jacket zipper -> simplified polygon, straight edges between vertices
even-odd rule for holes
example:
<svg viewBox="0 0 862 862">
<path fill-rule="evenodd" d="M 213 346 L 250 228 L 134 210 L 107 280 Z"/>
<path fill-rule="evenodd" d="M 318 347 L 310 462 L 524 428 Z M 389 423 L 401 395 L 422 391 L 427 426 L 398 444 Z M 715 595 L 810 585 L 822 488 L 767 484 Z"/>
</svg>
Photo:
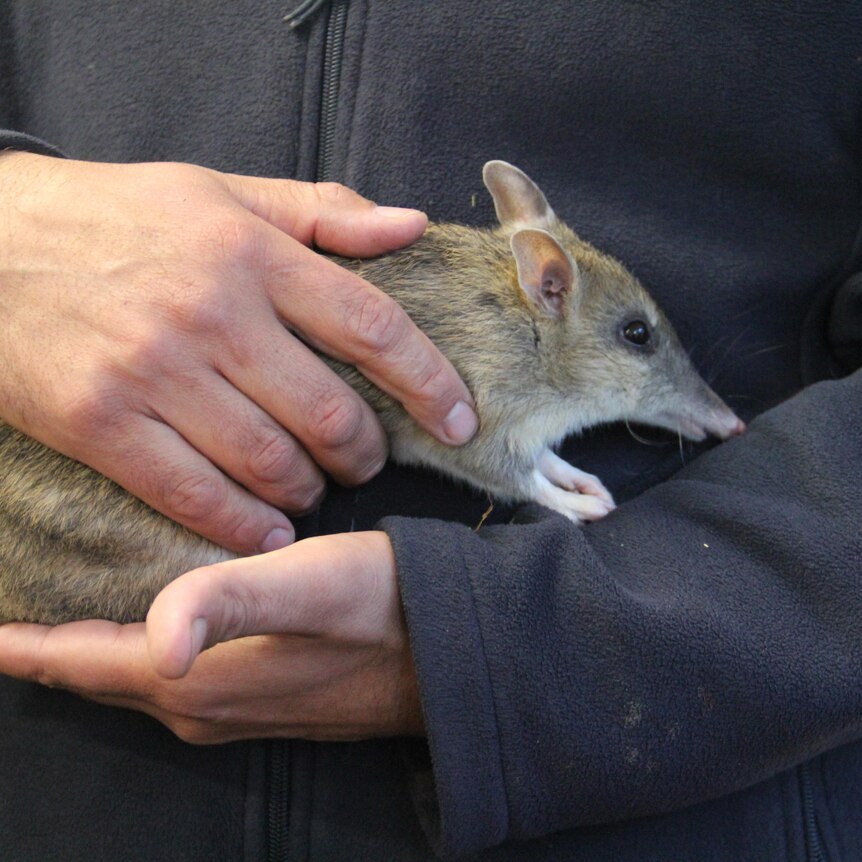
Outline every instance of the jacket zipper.
<svg viewBox="0 0 862 862">
<path fill-rule="evenodd" d="M 823 845 L 817 822 L 815 806 L 813 778 L 811 772 L 810 761 L 800 765 L 799 774 L 803 813 L 803 823 L 807 852 L 807 859 L 811 862 L 828 862 L 828 858 Z"/>
<path fill-rule="evenodd" d="M 289 742 L 281 740 L 272 740 L 267 746 L 268 751 L 267 790 L 267 847 L 266 858 L 267 862 L 286 862 L 288 855 L 288 848 L 290 785 L 288 749 Z"/>
<path fill-rule="evenodd" d="M 323 65 L 322 90 L 318 144 L 317 173 L 317 180 L 323 182 L 334 180 L 333 167 L 338 100 L 341 80 L 344 39 L 346 31 L 348 0 L 332 0 L 327 21 Z"/>
<path fill-rule="evenodd" d="M 333 180 L 333 166 L 338 98 L 341 80 L 343 47 L 346 30 L 348 0 L 332 0 L 327 18 L 323 64 L 321 104 L 316 175 L 319 182 Z M 268 744 L 269 753 L 267 819 L 267 862 L 287 862 L 289 849 L 290 807 L 290 741 L 274 740 Z M 307 0 L 288 19 L 292 27 L 299 26 L 310 18 L 324 4 Z"/>
</svg>

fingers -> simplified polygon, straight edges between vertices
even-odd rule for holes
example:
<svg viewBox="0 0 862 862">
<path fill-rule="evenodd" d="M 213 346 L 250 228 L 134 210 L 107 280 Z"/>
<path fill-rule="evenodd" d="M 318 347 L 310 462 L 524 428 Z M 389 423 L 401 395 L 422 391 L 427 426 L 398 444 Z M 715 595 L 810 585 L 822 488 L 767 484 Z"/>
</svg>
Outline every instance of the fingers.
<svg viewBox="0 0 862 862">
<path fill-rule="evenodd" d="M 370 380 L 404 406 L 413 418 L 435 438 L 449 445 L 461 445 L 471 438 L 478 427 L 472 396 L 451 364 L 394 300 L 356 275 L 308 250 L 284 248 L 285 238 L 272 237 L 274 243 L 283 247 L 281 255 L 294 257 L 289 275 L 290 285 L 283 271 L 273 268 L 268 275 L 268 290 L 280 315 L 291 322 L 311 344 L 330 355 L 355 366 Z"/>
<path fill-rule="evenodd" d="M 468 392 L 450 365 L 387 296 L 284 234 L 292 228 L 303 241 L 324 244 L 347 254 L 381 252 L 413 239 L 424 230 L 425 216 L 387 212 L 345 189 L 275 181 L 246 181 L 183 165 L 102 166 L 56 160 L 62 174 L 53 184 L 24 183 L 42 191 L 28 202 L 34 217 L 9 220 L 4 289 L 15 338 L 2 339 L 3 409 L 28 434 L 102 472 L 167 516 L 227 548 L 244 553 L 273 550 L 292 540 L 291 522 L 276 507 L 307 509 L 319 494 L 320 473 L 296 443 L 341 481 L 361 482 L 381 467 L 386 453 L 382 430 L 370 409 L 280 325 L 284 319 L 337 356 L 354 363 L 409 410 L 425 428 L 444 442 L 461 443 L 476 429 Z M 231 341 L 252 346 L 238 362 Z M 224 189 L 231 183 L 247 209 Z M 80 191 L 99 187 L 96 199 Z M 45 263 L 45 235 L 52 254 Z"/>
<path fill-rule="evenodd" d="M 396 582 L 394 558 L 388 538 L 383 533 L 371 532 L 322 537 L 307 540 L 276 552 L 194 570 L 169 584 L 155 600 L 147 618 L 149 653 L 156 672 L 170 679 L 185 675 L 201 650 L 219 642 L 257 634 L 283 634 L 312 638 L 336 633 L 341 637 L 384 640 L 390 628 L 401 625 L 400 601 Z"/>
<path fill-rule="evenodd" d="M 451 365 L 392 299 L 350 272 L 310 252 L 296 260 L 295 247 L 282 236 L 271 235 L 274 263 L 268 293 L 284 319 L 297 327 L 312 344 L 335 357 L 356 365 L 369 379 L 401 403 L 420 425 L 443 443 L 461 445 L 472 437 L 478 426 L 471 395 Z M 231 190 L 244 206 L 284 233 L 306 245 L 314 244 L 345 256 L 372 256 L 402 247 L 419 238 L 427 225 L 427 218 L 418 211 L 379 207 L 344 186 L 233 176 L 224 177 Z"/>
<path fill-rule="evenodd" d="M 244 392 L 298 439 L 323 469 L 341 483 L 350 485 L 363 483 L 380 471 L 387 457 L 387 441 L 376 415 L 369 405 L 303 344 L 288 333 L 274 316 L 260 322 L 255 328 L 254 338 L 243 345 L 241 350 L 221 359 L 220 370 L 233 385 Z"/>
<path fill-rule="evenodd" d="M 266 411 L 267 405 L 254 394 L 251 400 L 217 373 L 207 376 L 208 387 L 205 392 L 200 386 L 177 386 L 164 393 L 159 410 L 160 417 L 194 447 L 235 480 L 266 502 L 294 514 L 301 514 L 315 508 L 323 495 L 325 487 L 323 475 L 306 452 L 284 428 L 291 418 L 289 406 L 275 421 Z M 264 355 L 258 368 L 272 365 L 272 355 Z M 282 403 L 290 397 L 291 388 L 282 392 Z M 303 382 L 296 379 L 287 385 L 300 388 Z M 263 378 L 270 382 L 271 376 L 268 372 Z"/>
<path fill-rule="evenodd" d="M 144 624 L 120 624 L 103 620 L 89 620 L 69 623 L 53 627 L 31 624 L 13 623 L 0 625 L 0 673 L 54 688 L 61 688 L 103 704 L 142 711 L 171 727 L 183 725 L 185 716 L 160 705 L 160 701 L 167 699 L 163 678 L 154 672 L 149 660 Z"/>
<path fill-rule="evenodd" d="M 224 175 L 229 189 L 245 208 L 307 246 L 315 245 L 327 251 L 349 257 L 372 257 L 409 245 L 421 236 L 427 226 L 427 216 L 418 210 L 390 207 L 380 207 L 345 186 L 335 183 L 306 183 L 297 181 Z"/>
<path fill-rule="evenodd" d="M 91 696 L 107 693 L 115 695 L 140 691 L 140 678 L 148 673 L 153 680 L 157 679 L 150 668 L 145 639 L 141 636 L 144 628 L 143 624 L 124 625 L 100 620 L 90 620 L 51 627 L 33 624 L 13 623 L 0 626 L 0 672 L 51 687 L 59 687 Z M 94 644 L 99 644 L 101 648 L 93 649 Z"/>
<path fill-rule="evenodd" d="M 290 543 L 294 537 L 293 527 L 285 515 L 234 483 L 173 429 L 160 421 L 140 414 L 133 414 L 126 422 L 101 441 L 98 461 L 93 467 L 111 476 L 124 487 L 131 490 L 152 507 L 223 547 L 245 554 L 272 550 Z M 135 458 L 126 457 L 131 450 L 135 452 Z"/>
</svg>

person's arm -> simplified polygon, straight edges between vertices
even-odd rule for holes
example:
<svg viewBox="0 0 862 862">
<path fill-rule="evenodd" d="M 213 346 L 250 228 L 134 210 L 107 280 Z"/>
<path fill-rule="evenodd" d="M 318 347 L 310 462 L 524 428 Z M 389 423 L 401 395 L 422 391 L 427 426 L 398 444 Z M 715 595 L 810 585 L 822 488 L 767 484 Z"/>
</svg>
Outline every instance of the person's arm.
<svg viewBox="0 0 862 862">
<path fill-rule="evenodd" d="M 365 482 L 383 466 L 387 452 L 385 435 L 372 409 L 296 336 L 357 367 L 404 406 L 429 432 L 450 445 L 462 444 L 477 428 L 470 395 L 450 364 L 393 300 L 371 285 L 308 248 L 312 245 L 349 256 L 373 256 L 413 242 L 424 230 L 427 218 L 418 211 L 379 207 L 343 186 L 235 176 L 185 164 L 96 164 L 6 149 L 0 153 L 0 306 L 6 335 L 0 344 L 0 417 L 42 442 L 102 472 L 163 513 L 224 546 L 245 553 L 270 550 L 293 539 L 292 526 L 281 510 L 297 513 L 313 508 L 323 492 L 323 470 L 347 485 Z"/>
<path fill-rule="evenodd" d="M 540 510 L 526 511 L 517 524 L 474 531 L 450 524 L 392 518 L 383 523 L 394 544 L 431 755 L 414 759 L 411 768 L 419 809 L 438 850 L 458 856 L 516 838 L 665 811 L 742 788 L 862 733 L 862 371 L 849 378 L 815 385 L 752 423 L 747 434 L 706 454 L 673 478 L 582 531 Z"/>
<path fill-rule="evenodd" d="M 428 743 L 407 743 L 417 807 L 437 851 L 462 856 L 507 840 L 669 810 L 749 785 L 821 751 L 862 735 L 862 537 L 862 371 L 842 381 L 818 384 L 751 423 L 749 433 L 705 455 L 675 478 L 623 505 L 605 520 L 581 530 L 544 509 L 525 510 L 519 523 L 479 531 L 431 520 L 388 519 L 383 532 L 316 537 L 269 554 L 217 564 L 182 575 L 157 597 L 145 626 L 86 621 L 55 627 L 15 624 L 0 627 L 0 672 L 71 689 L 93 699 L 148 712 L 190 742 L 208 743 L 265 736 L 343 739 L 428 733 Z M 409 640 L 396 579 L 396 557 Z"/>
</svg>

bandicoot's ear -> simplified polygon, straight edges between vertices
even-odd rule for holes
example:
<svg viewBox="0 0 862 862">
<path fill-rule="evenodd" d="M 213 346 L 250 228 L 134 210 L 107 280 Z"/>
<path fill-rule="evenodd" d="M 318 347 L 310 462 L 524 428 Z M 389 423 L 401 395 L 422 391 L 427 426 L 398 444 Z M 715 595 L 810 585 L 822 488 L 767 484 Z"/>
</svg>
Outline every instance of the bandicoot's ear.
<svg viewBox="0 0 862 862">
<path fill-rule="evenodd" d="M 507 162 L 496 160 L 487 162 L 483 169 L 483 180 L 494 201 L 497 216 L 501 226 L 547 228 L 557 219 L 543 193 L 525 173 Z"/>
<path fill-rule="evenodd" d="M 560 317 L 566 300 L 572 298 L 578 286 L 578 274 L 576 265 L 554 237 L 545 231 L 536 229 L 523 229 L 514 233 L 509 241 L 516 261 L 520 286 L 529 303 L 546 315 L 552 317 Z"/>
</svg>

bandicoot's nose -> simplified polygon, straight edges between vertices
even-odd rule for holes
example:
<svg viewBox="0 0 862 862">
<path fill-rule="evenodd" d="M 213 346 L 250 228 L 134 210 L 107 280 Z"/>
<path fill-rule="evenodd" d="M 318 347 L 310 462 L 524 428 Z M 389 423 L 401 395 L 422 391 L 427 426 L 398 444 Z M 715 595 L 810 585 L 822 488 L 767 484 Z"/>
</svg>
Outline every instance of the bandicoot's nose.
<svg viewBox="0 0 862 862">
<path fill-rule="evenodd" d="M 699 396 L 702 407 L 698 412 L 697 420 L 703 431 L 724 440 L 740 435 L 746 431 L 746 425 L 714 391 L 701 381 Z"/>
<path fill-rule="evenodd" d="M 715 416 L 713 423 L 707 423 L 707 429 L 723 440 L 743 434 L 747 428 L 746 424 L 728 409 L 726 408 L 721 413 Z"/>
<path fill-rule="evenodd" d="M 679 421 L 679 429 L 683 434 L 696 441 L 704 439 L 707 434 L 711 434 L 723 440 L 743 434 L 746 430 L 746 425 L 713 391 L 704 385 L 698 396 L 699 404 L 695 401 L 693 405 Z"/>
<path fill-rule="evenodd" d="M 665 403 L 665 409 L 652 415 L 647 422 L 666 428 L 695 442 L 703 441 L 707 435 L 712 435 L 722 440 L 741 435 L 746 431 L 746 425 L 713 390 L 708 387 L 692 368 L 690 372 L 689 385 L 684 389 L 677 387 L 677 391 L 669 394 Z"/>
</svg>

